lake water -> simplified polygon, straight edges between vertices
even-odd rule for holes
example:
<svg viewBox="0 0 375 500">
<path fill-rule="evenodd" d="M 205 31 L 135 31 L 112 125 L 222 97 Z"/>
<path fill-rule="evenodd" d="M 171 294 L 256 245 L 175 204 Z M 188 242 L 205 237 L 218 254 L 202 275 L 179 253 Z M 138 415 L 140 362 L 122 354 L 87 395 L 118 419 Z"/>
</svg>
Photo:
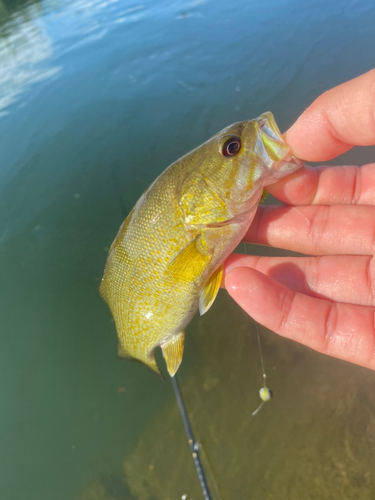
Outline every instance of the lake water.
<svg viewBox="0 0 375 500">
<path fill-rule="evenodd" d="M 284 131 L 319 93 L 375 67 L 375 14 L 372 1 L 234 0 L 129 1 L 121 0 L 43 0 L 31 2 L 0 0 L 0 316 L 1 320 L 0 379 L 0 498 L 10 500 L 121 500 L 178 500 L 186 493 L 188 500 L 202 499 L 170 385 L 160 380 L 143 366 L 117 360 L 115 328 L 107 307 L 99 298 L 98 289 L 109 245 L 122 221 L 145 188 L 170 163 L 231 122 L 255 117 L 269 109 Z M 261 329 L 265 361 L 274 397 L 253 420 L 250 413 L 257 407 L 262 375 L 253 323 L 222 291 L 211 311 L 189 325 L 180 381 L 195 431 L 203 446 L 203 456 L 215 500 L 374 499 L 375 373 L 323 356 Z M 375 148 L 363 148 L 334 161 L 364 163 L 375 158 Z M 252 253 L 268 251 L 252 247 Z"/>
</svg>

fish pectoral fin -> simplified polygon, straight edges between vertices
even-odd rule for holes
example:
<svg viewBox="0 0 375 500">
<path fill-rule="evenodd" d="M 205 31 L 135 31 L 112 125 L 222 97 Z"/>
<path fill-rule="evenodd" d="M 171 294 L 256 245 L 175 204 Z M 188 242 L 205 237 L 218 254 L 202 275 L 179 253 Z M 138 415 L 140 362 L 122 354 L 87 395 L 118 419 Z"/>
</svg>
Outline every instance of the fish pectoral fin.
<svg viewBox="0 0 375 500">
<path fill-rule="evenodd" d="M 160 346 L 162 350 L 169 374 L 172 378 L 175 375 L 181 363 L 183 355 L 184 343 L 184 332 L 181 332 L 180 334 L 172 336 L 170 339 L 165 342 Z"/>
<path fill-rule="evenodd" d="M 223 266 L 220 266 L 211 276 L 207 282 L 203 290 L 200 295 L 199 300 L 199 308 L 200 316 L 207 312 L 212 305 L 218 293 L 222 279 L 223 273 Z"/>
<path fill-rule="evenodd" d="M 167 266 L 167 274 L 171 277 L 173 282 L 177 283 L 182 280 L 191 282 L 204 271 L 211 260 L 212 256 L 212 252 L 207 249 L 201 235 L 190 242 L 186 247 L 182 249 L 171 263 Z"/>
</svg>

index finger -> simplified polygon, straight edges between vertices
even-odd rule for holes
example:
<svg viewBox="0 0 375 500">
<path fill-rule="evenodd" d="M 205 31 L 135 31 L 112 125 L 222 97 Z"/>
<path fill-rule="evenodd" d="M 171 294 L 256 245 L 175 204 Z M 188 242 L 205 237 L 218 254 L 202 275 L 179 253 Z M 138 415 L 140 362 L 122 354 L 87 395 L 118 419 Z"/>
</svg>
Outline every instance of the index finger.
<svg viewBox="0 0 375 500">
<path fill-rule="evenodd" d="M 316 99 L 310 107 L 306 109 L 293 125 L 284 135 L 285 140 L 290 146 L 294 155 L 307 161 L 327 161 L 345 152 L 355 146 L 367 146 L 375 144 L 375 69 L 328 91 Z"/>
<path fill-rule="evenodd" d="M 324 166 L 315 168 L 308 166 L 302 168 L 274 184 L 267 187 L 267 191 L 284 203 L 290 205 L 375 205 L 375 163 L 363 165 L 360 167 L 352 165 L 336 166 Z"/>
</svg>

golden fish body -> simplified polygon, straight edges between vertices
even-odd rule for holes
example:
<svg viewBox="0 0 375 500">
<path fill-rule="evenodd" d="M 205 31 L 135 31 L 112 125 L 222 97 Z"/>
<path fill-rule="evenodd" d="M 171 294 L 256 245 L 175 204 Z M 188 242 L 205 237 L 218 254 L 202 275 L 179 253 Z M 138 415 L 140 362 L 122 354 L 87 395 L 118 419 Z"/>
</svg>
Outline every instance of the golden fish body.
<svg viewBox="0 0 375 500">
<path fill-rule="evenodd" d="M 258 119 L 236 123 L 226 128 L 167 168 L 143 194 L 122 225 L 110 248 L 99 293 L 109 305 L 115 321 L 119 341 L 118 356 L 140 360 L 155 371 L 159 372 L 153 353 L 156 346 L 162 347 L 169 373 L 174 376 L 182 360 L 185 328 L 198 308 L 202 314 L 207 311 L 215 299 L 221 283 L 223 262 L 243 238 L 255 214 L 264 186 L 271 184 L 302 166 L 303 162 L 296 159 L 283 139 L 271 113 L 264 113 Z"/>
</svg>

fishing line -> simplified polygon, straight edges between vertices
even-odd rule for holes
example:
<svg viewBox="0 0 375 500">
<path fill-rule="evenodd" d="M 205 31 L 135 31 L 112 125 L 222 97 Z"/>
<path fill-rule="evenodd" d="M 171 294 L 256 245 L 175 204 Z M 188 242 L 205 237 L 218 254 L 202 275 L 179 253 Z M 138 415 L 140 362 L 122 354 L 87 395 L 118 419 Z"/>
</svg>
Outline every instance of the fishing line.
<svg viewBox="0 0 375 500">
<path fill-rule="evenodd" d="M 263 382 L 263 387 L 259 391 L 259 395 L 262 401 L 256 410 L 252 412 L 252 416 L 256 416 L 261 409 L 265 402 L 269 401 L 272 397 L 272 391 L 267 387 L 266 380 L 266 376 L 264 360 L 262 350 L 258 325 L 258 323 L 254 320 L 257 336 L 259 350 L 261 363 Z"/>
<path fill-rule="evenodd" d="M 208 486 L 206 480 L 203 468 L 200 459 L 199 453 L 200 449 L 200 445 L 194 438 L 190 423 L 177 380 L 176 374 L 174 377 L 170 377 L 182 420 L 184 425 L 188 440 L 188 442 L 192 455 L 195 466 L 202 491 L 205 500 L 212 500 Z"/>
<path fill-rule="evenodd" d="M 263 387 L 267 387 L 266 384 L 266 377 L 264 361 L 261 345 L 260 336 L 259 330 L 257 322 L 254 321 L 256 329 L 258 343 L 260 356 L 262 372 L 263 380 Z"/>
<path fill-rule="evenodd" d="M 265 402 L 269 401 L 272 397 L 272 391 L 267 387 L 265 366 L 262 349 L 258 324 L 255 320 L 253 320 L 255 325 L 256 332 L 261 364 L 262 376 L 263 381 L 263 385 L 259 391 L 259 395 L 262 401 L 258 407 L 252 412 L 252 416 L 256 416 L 259 412 L 263 406 Z M 246 256 L 248 255 L 245 241 L 243 241 L 244 248 Z"/>
</svg>

